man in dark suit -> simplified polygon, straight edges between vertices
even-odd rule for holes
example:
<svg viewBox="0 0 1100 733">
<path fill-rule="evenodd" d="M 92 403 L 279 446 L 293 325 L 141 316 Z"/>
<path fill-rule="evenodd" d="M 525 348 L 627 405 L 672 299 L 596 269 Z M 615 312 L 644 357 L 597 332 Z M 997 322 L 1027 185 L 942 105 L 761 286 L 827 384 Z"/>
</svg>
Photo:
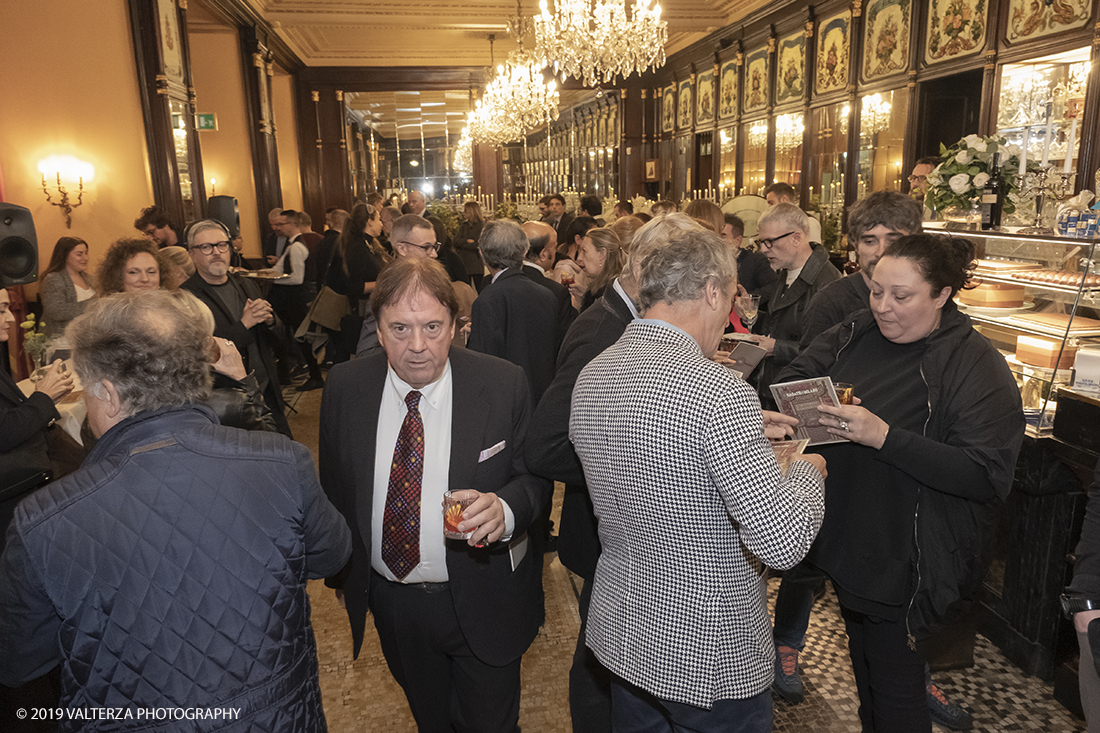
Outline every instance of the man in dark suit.
<svg viewBox="0 0 1100 733">
<path fill-rule="evenodd" d="M 554 376 L 554 364 L 563 334 L 559 328 L 558 303 L 547 289 L 538 287 L 522 271 L 523 258 L 528 248 L 528 240 L 519 225 L 509 220 L 496 220 L 485 224 L 479 240 L 481 255 L 491 274 L 491 282 L 472 304 L 470 335 L 467 348 L 502 358 L 524 368 L 530 386 L 533 403 L 537 403 Z"/>
<path fill-rule="evenodd" d="M 523 273 L 533 281 L 551 291 L 558 303 L 558 315 L 559 331 L 562 336 L 566 333 L 577 315 L 568 289 L 551 278 L 549 274 L 553 269 L 557 249 L 555 232 L 552 227 L 542 222 L 530 221 L 520 225 L 527 238 L 529 246 L 522 269 Z"/>
<path fill-rule="evenodd" d="M 228 233 L 223 224 L 214 220 L 204 220 L 191 225 L 186 242 L 197 271 L 180 286 L 191 292 L 211 309 L 215 323 L 214 337 L 232 340 L 241 355 L 246 368 L 254 373 L 265 402 L 271 411 L 278 431 L 292 438 L 284 412 L 284 405 L 271 340 L 280 327 L 270 303 L 262 298 L 257 286 L 249 280 L 228 273 L 231 246 Z"/>
<path fill-rule="evenodd" d="M 465 349 L 450 350 L 458 302 L 444 269 L 430 259 L 399 258 L 382 272 L 371 298 L 384 351 L 333 367 L 323 397 L 319 443 L 321 484 L 353 530 L 353 554 L 347 566 L 328 582 L 344 598 L 351 625 L 354 655 L 360 651 L 368 609 L 372 613 L 388 665 L 405 692 L 420 731 L 468 730 L 489 733 L 518 731 L 520 660 L 543 621 L 542 562 L 525 537 L 527 528 L 549 497 L 549 483 L 526 472 L 523 450 L 530 413 L 527 379 L 516 365 Z M 447 490 L 466 503 L 456 530 L 469 533 L 468 540 L 445 540 L 441 502 Z"/>
<path fill-rule="evenodd" d="M 570 224 L 573 220 L 573 216 L 565 211 L 566 203 L 564 197 L 560 194 L 552 194 L 549 198 L 547 215 L 544 221 L 556 230 L 559 245 L 567 242 L 566 235 Z"/>
<path fill-rule="evenodd" d="M 283 211 L 282 207 L 278 207 L 269 211 L 268 218 L 271 231 L 262 242 L 262 253 L 265 265 L 270 267 L 281 257 L 288 242 L 288 237 L 281 232 L 278 224 L 278 220 Z"/>
</svg>

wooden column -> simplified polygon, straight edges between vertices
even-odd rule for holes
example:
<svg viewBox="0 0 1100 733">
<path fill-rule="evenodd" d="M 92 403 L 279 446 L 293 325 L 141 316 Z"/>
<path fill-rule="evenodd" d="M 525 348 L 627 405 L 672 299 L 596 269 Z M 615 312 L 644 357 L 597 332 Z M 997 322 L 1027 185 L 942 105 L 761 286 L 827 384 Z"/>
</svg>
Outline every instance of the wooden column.
<svg viewBox="0 0 1100 733">
<path fill-rule="evenodd" d="M 274 72 L 272 54 L 267 45 L 267 32 L 257 27 L 241 27 L 240 32 L 240 43 L 244 73 L 245 99 L 257 200 L 257 214 L 259 221 L 259 231 L 265 234 L 270 230 L 267 214 L 273 208 L 283 206 L 271 85 Z"/>
</svg>

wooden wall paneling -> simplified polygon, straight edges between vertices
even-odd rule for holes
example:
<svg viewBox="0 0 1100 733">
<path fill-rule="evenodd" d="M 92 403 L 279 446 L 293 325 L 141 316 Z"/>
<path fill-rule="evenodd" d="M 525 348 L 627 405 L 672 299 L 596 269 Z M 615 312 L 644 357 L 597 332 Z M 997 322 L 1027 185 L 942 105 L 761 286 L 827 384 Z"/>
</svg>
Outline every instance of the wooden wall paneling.
<svg viewBox="0 0 1100 733">
<path fill-rule="evenodd" d="M 864 27 L 865 20 L 862 7 L 862 0 L 853 0 L 851 8 L 852 12 L 852 21 L 850 42 L 851 56 L 849 83 L 847 89 L 849 111 L 848 126 L 848 144 L 845 177 L 844 198 L 845 206 L 842 210 L 841 230 L 846 231 L 847 204 L 856 200 L 858 188 L 859 128 L 860 103 L 857 92 L 862 64 Z"/>
<path fill-rule="evenodd" d="M 804 85 L 802 111 L 804 129 L 802 147 L 802 158 L 800 174 L 799 200 L 803 203 L 803 208 L 808 209 L 810 203 L 810 179 L 809 172 L 810 168 L 812 136 L 811 131 L 810 104 L 814 82 L 814 61 L 817 55 L 814 11 L 812 7 L 805 11 L 804 32 L 806 40 L 804 59 Z"/>
<path fill-rule="evenodd" d="M 767 92 L 767 122 L 768 126 L 765 180 L 766 185 L 774 181 L 775 171 L 775 150 L 776 128 L 774 110 L 777 86 L 777 39 L 774 26 L 771 26 L 767 42 L 769 61 Z"/>
<path fill-rule="evenodd" d="M 267 45 L 268 39 L 266 32 L 262 28 L 252 27 L 239 28 L 239 37 L 244 73 L 245 100 L 257 200 L 257 214 L 260 232 L 266 237 L 270 230 L 267 214 L 272 209 L 283 205 L 272 96 L 271 81 L 274 74 L 273 57 Z"/>
<path fill-rule="evenodd" d="M 618 125 L 621 132 L 616 144 L 619 151 L 619 161 L 618 180 L 615 186 L 617 199 L 629 199 L 644 190 L 645 131 L 645 100 L 642 95 L 646 92 L 639 82 L 634 82 L 627 88 L 620 90 L 619 99 Z"/>
<path fill-rule="evenodd" d="M 296 97 L 298 102 L 296 109 L 298 120 L 298 146 L 304 210 L 316 221 L 319 211 L 322 216 L 326 208 L 322 191 L 321 172 L 321 156 L 322 144 L 320 118 L 321 89 L 313 88 L 301 78 L 301 74 L 295 74 Z"/>
<path fill-rule="evenodd" d="M 170 102 L 174 100 L 183 104 L 190 114 L 184 116 L 191 160 L 192 192 L 196 215 L 201 215 L 205 205 L 205 193 L 197 135 L 194 129 L 194 91 L 190 79 L 189 48 L 186 30 L 186 0 L 171 4 L 174 10 L 165 8 L 159 0 L 129 0 L 128 4 L 149 158 L 151 180 L 155 203 L 164 208 L 177 226 L 185 224 L 187 219 L 179 182 L 179 167 L 176 159 Z M 178 49 L 179 56 L 169 61 L 165 58 L 165 47 Z M 169 41 L 163 40 L 163 33 L 173 31 L 177 34 Z M 174 14 L 161 20 L 162 11 Z"/>
<path fill-rule="evenodd" d="M 1100 129 L 1100 19 L 1097 15 L 1100 9 L 1094 9 L 1095 25 L 1090 57 L 1091 65 L 1087 86 L 1083 114 L 1077 130 L 1081 131 L 1077 165 L 1077 175 L 1075 180 L 1074 193 L 1087 189 L 1096 192 L 1100 187 L 1100 183 L 1096 182 L 1096 175 L 1100 170 L 1100 142 L 1097 138 L 1097 133 Z M 1088 135 L 1082 131 L 1091 131 Z"/>
</svg>

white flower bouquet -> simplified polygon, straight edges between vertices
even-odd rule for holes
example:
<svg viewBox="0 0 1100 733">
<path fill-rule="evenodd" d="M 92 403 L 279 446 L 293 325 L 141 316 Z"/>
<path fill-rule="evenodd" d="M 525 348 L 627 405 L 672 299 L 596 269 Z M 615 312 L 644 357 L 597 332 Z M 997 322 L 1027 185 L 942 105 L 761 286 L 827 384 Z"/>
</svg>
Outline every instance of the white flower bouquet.
<svg viewBox="0 0 1100 733">
<path fill-rule="evenodd" d="M 928 174 L 925 206 L 938 212 L 953 207 L 968 210 L 979 196 L 990 178 L 994 154 L 1000 153 L 1000 172 L 1005 191 L 1003 211 L 1007 215 L 1015 212 L 1015 202 L 1011 195 L 1017 191 L 1014 174 L 1018 171 L 1021 151 L 1018 145 L 1008 145 L 1005 138 L 996 136 L 983 137 L 972 133 L 949 148 L 940 144 L 941 162 Z M 1028 168 L 1032 169 L 1033 164 L 1029 161 Z"/>
</svg>

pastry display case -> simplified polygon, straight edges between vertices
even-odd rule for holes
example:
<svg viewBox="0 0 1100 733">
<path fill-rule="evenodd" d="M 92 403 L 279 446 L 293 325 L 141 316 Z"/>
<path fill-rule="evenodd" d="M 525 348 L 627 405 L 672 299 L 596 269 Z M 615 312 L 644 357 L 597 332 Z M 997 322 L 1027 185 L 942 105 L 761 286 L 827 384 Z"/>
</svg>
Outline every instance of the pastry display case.
<svg viewBox="0 0 1100 733">
<path fill-rule="evenodd" d="M 978 287 L 960 292 L 957 299 L 961 310 L 969 315 L 975 327 L 1003 353 L 1019 385 L 1027 422 L 1027 433 L 1035 438 L 1051 434 L 1060 388 L 1073 386 L 1076 354 L 1100 348 L 1100 272 L 1095 259 L 1100 253 L 1094 240 L 969 231 L 955 233 L 974 242 L 978 255 L 973 281 Z"/>
</svg>

